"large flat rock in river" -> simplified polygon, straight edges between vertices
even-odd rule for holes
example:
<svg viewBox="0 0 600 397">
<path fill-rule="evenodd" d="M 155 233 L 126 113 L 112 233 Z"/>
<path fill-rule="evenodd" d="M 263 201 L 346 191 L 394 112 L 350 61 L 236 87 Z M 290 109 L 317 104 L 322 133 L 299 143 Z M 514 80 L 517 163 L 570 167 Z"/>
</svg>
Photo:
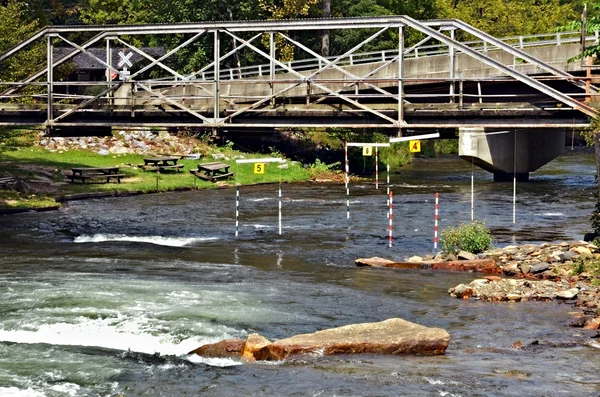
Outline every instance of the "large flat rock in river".
<svg viewBox="0 0 600 397">
<path fill-rule="evenodd" d="M 293 355 L 308 354 L 328 355 L 337 354 L 365 353 L 380 354 L 395 354 L 439 355 L 444 354 L 449 342 L 449 335 L 444 329 L 427 327 L 396 318 L 375 323 L 366 323 L 350 325 L 320 331 L 310 334 L 302 334 L 276 341 L 261 348 L 254 352 L 254 359 L 259 360 L 283 360 Z"/>
<path fill-rule="evenodd" d="M 453 271 L 464 271 L 485 273 L 490 274 L 502 272 L 494 259 L 488 258 L 469 260 L 439 261 L 402 262 L 397 262 L 377 257 L 371 258 L 360 258 L 355 260 L 355 265 L 360 266 L 380 267 L 402 269 L 427 269 Z"/>
</svg>

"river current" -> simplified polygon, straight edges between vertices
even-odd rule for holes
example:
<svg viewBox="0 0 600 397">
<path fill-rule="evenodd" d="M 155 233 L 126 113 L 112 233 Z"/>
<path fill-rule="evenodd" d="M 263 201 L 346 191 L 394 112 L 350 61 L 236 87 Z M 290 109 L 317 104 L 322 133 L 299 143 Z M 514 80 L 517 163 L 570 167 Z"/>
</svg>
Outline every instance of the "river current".
<svg viewBox="0 0 600 397">
<path fill-rule="evenodd" d="M 495 246 L 579 239 L 589 230 L 589 215 L 593 209 L 595 164 L 592 152 L 578 149 L 567 153 L 531 175 L 531 182 L 517 184 L 516 223 L 512 224 L 513 183 L 493 183 L 490 175 L 457 158 L 419 159 L 392 175 L 394 239 L 389 249 L 385 175 L 381 174 L 379 191 L 373 181 L 350 183 L 350 220 L 346 220 L 346 190 L 340 184 L 283 184 L 282 232 L 279 236 L 277 185 L 241 187 L 239 237 L 235 237 L 235 188 L 68 202 L 60 211 L 0 216 L 0 396 L 486 396 L 600 396 L 600 352 L 594 345 L 571 343 L 590 340 L 591 334 L 566 326 L 574 307 L 556 302 L 494 303 L 453 299 L 446 293 L 449 288 L 478 276 L 466 273 L 356 268 L 354 258 L 376 256 L 399 260 L 433 252 L 434 193 L 440 194 L 440 229 L 471 220 L 471 174 L 474 178 L 474 215 L 492 230 Z M 447 330 L 452 337 L 445 356 L 430 357 L 361 355 L 321 357 L 299 357 L 286 362 L 243 364 L 233 359 L 202 359 L 186 353 L 204 344 L 257 332 L 271 340 L 353 323 L 381 321 L 393 317 Z M 536 348 L 521 350 L 511 347 L 518 340 L 526 346 L 537 340 Z"/>
</svg>

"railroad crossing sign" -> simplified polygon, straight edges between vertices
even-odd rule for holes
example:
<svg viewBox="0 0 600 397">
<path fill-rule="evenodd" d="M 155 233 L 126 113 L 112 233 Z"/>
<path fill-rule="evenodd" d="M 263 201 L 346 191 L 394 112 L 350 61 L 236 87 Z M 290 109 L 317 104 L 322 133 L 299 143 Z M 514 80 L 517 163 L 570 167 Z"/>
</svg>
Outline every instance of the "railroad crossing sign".
<svg viewBox="0 0 600 397">
<path fill-rule="evenodd" d="M 419 152 L 421 151 L 421 147 L 420 140 L 411 140 L 409 143 L 410 152 Z"/>
<path fill-rule="evenodd" d="M 119 68 L 125 66 L 125 71 L 127 67 L 132 67 L 133 64 L 130 60 L 133 55 L 132 51 L 126 54 L 121 51 L 118 54 L 120 58 L 120 62 L 119 60 L 118 65 Z"/>
</svg>

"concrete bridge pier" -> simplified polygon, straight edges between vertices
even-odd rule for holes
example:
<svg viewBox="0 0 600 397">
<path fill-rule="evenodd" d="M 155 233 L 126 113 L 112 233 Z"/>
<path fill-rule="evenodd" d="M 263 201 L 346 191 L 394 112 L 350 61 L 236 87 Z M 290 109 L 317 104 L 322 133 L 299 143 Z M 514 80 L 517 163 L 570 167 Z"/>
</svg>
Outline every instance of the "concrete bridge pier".
<svg viewBox="0 0 600 397">
<path fill-rule="evenodd" d="M 565 129 L 516 129 L 504 130 L 481 128 L 459 128 L 459 156 L 464 159 L 494 174 L 494 181 L 511 181 L 515 173 L 518 181 L 528 181 L 529 173 L 538 169 L 564 152 L 565 146 Z"/>
</svg>

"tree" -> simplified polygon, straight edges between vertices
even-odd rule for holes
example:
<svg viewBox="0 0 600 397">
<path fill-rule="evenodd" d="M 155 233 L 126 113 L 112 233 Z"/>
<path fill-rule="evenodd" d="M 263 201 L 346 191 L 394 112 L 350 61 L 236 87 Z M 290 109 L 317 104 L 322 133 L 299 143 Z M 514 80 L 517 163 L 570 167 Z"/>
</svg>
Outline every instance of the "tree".
<svg viewBox="0 0 600 397">
<path fill-rule="evenodd" d="M 530 34 L 551 32 L 558 26 L 564 24 L 573 19 L 577 15 L 573 4 L 559 0 L 537 0 L 533 2 L 526 0 L 436 0 L 437 16 L 441 18 L 456 18 L 468 23 L 475 27 L 495 36 L 526 35 Z"/>
<path fill-rule="evenodd" d="M 30 18 L 27 12 L 25 3 L 15 0 L 9 0 L 6 6 L 0 6 L 0 54 L 4 53 L 31 35 L 40 28 L 38 21 Z M 38 68 L 45 56 L 45 48 L 43 44 L 33 45 L 30 49 L 21 51 L 6 60 L 0 64 L 0 79 L 3 81 L 18 81 L 29 75 Z"/>
</svg>

